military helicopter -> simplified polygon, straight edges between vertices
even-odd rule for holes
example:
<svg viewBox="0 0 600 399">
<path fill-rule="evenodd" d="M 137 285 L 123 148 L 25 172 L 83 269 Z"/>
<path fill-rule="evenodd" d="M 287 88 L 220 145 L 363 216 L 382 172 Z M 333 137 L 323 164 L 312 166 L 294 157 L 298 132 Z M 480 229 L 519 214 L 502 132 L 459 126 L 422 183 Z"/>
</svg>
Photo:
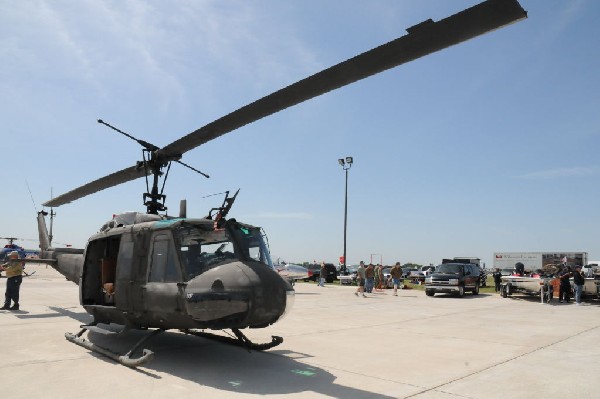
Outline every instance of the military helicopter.
<svg viewBox="0 0 600 399">
<path fill-rule="evenodd" d="M 295 291 L 274 269 L 261 228 L 226 218 L 237 195 L 226 195 L 222 205 L 212 209 L 205 218 L 187 218 L 184 202 L 177 218 L 160 213 L 166 211 L 164 188 L 171 164 L 175 162 L 204 175 L 205 174 L 181 161 L 183 154 L 220 136 L 267 116 L 325 93 L 525 18 L 526 13 L 516 0 L 489 0 L 437 22 L 428 20 L 407 29 L 408 34 L 322 71 L 266 96 L 208 124 L 161 148 L 132 136 L 102 121 L 97 121 L 136 141 L 143 147 L 143 159 L 134 165 L 84 185 L 44 203 L 45 207 L 58 207 L 96 192 L 142 177 L 146 177 L 147 191 L 143 196 L 146 213 L 128 213 L 117 215 L 89 239 L 85 249 L 51 248 L 43 212 L 38 213 L 38 226 L 42 259 L 79 286 L 81 304 L 93 317 L 93 322 L 76 334 L 66 333 L 67 340 L 109 357 L 129 367 L 136 367 L 153 358 L 153 352 L 144 349 L 140 357 L 132 359 L 132 354 L 150 337 L 169 329 L 178 329 L 185 333 L 217 338 L 200 330 L 220 330 L 231 329 L 235 336 L 229 341 L 251 349 L 268 349 L 282 342 L 282 337 L 273 337 L 271 342 L 256 345 L 239 330 L 246 328 L 264 328 L 276 322 L 291 308 Z M 120 325 L 125 329 L 156 329 L 141 340 L 126 354 L 121 356 L 83 339 L 83 333 L 109 323 Z"/>
</svg>

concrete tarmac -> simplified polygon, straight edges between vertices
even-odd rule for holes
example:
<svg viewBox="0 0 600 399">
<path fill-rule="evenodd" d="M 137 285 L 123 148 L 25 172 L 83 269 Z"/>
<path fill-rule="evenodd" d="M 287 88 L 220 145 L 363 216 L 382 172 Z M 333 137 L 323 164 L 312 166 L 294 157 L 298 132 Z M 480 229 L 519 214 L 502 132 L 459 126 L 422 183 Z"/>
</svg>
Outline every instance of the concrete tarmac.
<svg viewBox="0 0 600 399">
<path fill-rule="evenodd" d="M 155 359 L 138 369 L 130 369 L 67 341 L 63 333 L 79 331 L 79 325 L 92 320 L 78 302 L 78 287 L 45 265 L 28 265 L 26 269 L 37 273 L 22 280 L 20 312 L 0 311 L 0 398 L 7 398 L 255 398 L 409 398 L 432 399 L 475 398 L 591 398 L 600 396 L 600 305 L 596 300 L 579 307 L 573 304 L 540 304 L 537 298 L 518 297 L 503 299 L 498 295 L 486 294 L 461 298 L 443 295 L 427 298 L 422 291 L 402 290 L 396 298 L 390 290 L 363 298 L 354 296 L 355 287 L 332 285 L 320 288 L 313 284 L 297 283 L 295 307 L 284 319 L 269 328 L 243 331 L 255 342 L 270 341 L 270 335 L 283 336 L 284 343 L 266 352 L 249 352 L 244 349 L 176 332 L 166 332 L 151 339 L 143 346 L 155 352 Z M 124 354 L 146 332 L 134 331 L 116 337 L 88 332 L 87 339 Z M 4 289 L 5 279 L 0 279 L 0 290 Z"/>
</svg>

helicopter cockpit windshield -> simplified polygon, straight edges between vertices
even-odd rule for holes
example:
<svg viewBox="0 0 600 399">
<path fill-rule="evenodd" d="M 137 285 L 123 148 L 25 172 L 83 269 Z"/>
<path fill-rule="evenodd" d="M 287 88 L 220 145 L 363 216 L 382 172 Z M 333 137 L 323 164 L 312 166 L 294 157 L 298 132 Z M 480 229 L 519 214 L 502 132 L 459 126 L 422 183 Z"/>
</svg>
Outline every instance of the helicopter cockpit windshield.
<svg viewBox="0 0 600 399">
<path fill-rule="evenodd" d="M 193 224 L 189 223 L 182 223 L 173 230 L 175 242 L 179 248 L 187 281 L 209 269 L 236 260 L 244 261 L 253 260 L 263 263 L 267 267 L 273 268 L 268 250 L 259 228 L 246 226 L 235 223 L 222 229 L 214 229 L 212 223 Z"/>
</svg>

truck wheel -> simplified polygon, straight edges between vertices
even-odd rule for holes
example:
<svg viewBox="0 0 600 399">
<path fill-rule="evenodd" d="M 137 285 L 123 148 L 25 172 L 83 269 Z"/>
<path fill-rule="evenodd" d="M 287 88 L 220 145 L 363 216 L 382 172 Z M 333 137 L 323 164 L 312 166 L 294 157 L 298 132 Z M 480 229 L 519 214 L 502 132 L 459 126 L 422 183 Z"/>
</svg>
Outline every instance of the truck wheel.
<svg viewBox="0 0 600 399">
<path fill-rule="evenodd" d="M 476 284 L 476 285 L 472 292 L 474 294 L 472 295 L 477 295 L 479 294 L 479 290 L 480 290 L 479 284 Z"/>
<path fill-rule="evenodd" d="M 435 294 L 435 292 L 431 290 L 425 290 L 425 294 L 428 296 L 433 297 Z"/>
<path fill-rule="evenodd" d="M 462 298 L 463 296 L 464 298 L 464 286 L 459 286 L 459 289 L 458 296 Z"/>
</svg>

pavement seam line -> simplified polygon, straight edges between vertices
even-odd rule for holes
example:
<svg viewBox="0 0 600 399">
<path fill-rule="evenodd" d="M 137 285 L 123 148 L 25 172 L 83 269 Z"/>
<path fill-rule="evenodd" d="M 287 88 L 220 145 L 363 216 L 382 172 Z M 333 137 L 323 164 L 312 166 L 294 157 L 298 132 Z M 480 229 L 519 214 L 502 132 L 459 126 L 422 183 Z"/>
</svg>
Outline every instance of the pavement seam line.
<svg viewBox="0 0 600 399">
<path fill-rule="evenodd" d="M 472 376 L 491 369 L 501 365 L 505 364 L 517 359 L 527 356 L 531 354 L 550 347 L 563 342 L 567 340 L 580 335 L 599 328 L 600 326 L 598 325 L 581 331 L 577 333 L 548 344 L 518 355 L 500 362 L 470 373 L 452 380 L 427 389 L 417 393 L 404 397 L 405 399 L 409 398 L 434 390 L 438 390 L 438 388 L 445 386 Z M 439 390 L 439 392 L 451 395 L 458 396 L 462 396 L 453 393 L 442 390 Z"/>
</svg>

